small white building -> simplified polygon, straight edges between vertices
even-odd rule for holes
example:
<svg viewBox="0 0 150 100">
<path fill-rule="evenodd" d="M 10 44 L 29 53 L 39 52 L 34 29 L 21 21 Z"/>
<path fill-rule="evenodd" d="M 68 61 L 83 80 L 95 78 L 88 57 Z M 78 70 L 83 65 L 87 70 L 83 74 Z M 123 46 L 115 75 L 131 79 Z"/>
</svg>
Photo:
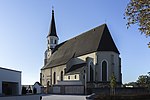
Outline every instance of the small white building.
<svg viewBox="0 0 150 100">
<path fill-rule="evenodd" d="M 43 87 L 39 82 L 35 82 L 35 84 L 33 86 L 33 94 L 35 90 L 36 92 L 37 93 L 39 94 L 42 93 L 42 87 Z"/>
<path fill-rule="evenodd" d="M 0 67 L 0 95 L 21 95 L 21 71 L 18 71 L 10 69 Z"/>
</svg>

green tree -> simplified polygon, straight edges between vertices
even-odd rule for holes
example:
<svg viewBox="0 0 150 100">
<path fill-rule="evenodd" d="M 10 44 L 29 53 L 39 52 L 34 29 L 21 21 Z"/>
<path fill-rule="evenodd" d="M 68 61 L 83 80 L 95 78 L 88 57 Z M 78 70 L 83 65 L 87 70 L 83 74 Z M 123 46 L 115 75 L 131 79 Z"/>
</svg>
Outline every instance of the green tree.
<svg viewBox="0 0 150 100">
<path fill-rule="evenodd" d="M 150 72 L 148 72 L 148 76 L 149 74 L 148 79 L 148 87 L 150 93 Z"/>
<path fill-rule="evenodd" d="M 140 77 L 139 75 L 137 82 L 140 87 L 148 87 L 150 83 L 149 76 L 147 75 L 141 75 Z"/>
<path fill-rule="evenodd" d="M 113 72 L 112 74 L 110 82 L 111 91 L 111 95 L 112 93 L 114 96 L 115 92 L 116 82 L 116 78 Z"/>
<path fill-rule="evenodd" d="M 137 24 L 139 26 L 138 30 L 139 28 L 140 32 L 145 34 L 147 38 L 149 35 L 150 37 L 150 0 L 130 0 L 130 1 L 127 5 L 125 13 L 125 17 L 127 20 L 127 28 L 129 28 L 131 24 Z M 150 43 L 149 44 L 150 46 Z"/>
</svg>

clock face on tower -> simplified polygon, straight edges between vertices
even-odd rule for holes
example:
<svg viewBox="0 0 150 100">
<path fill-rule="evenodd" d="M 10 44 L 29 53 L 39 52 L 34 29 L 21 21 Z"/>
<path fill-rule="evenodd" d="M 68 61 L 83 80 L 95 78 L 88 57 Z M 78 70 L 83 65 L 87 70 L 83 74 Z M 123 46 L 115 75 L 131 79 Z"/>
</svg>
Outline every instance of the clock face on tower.
<svg viewBox="0 0 150 100">
<path fill-rule="evenodd" d="M 50 50 L 47 54 L 47 58 L 49 59 L 51 55 L 51 54 Z"/>
</svg>

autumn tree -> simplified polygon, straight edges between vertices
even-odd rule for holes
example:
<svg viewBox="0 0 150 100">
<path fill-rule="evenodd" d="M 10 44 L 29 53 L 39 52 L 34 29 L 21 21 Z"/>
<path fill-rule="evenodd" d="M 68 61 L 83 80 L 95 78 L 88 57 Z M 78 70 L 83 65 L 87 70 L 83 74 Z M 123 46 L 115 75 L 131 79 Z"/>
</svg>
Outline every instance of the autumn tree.
<svg viewBox="0 0 150 100">
<path fill-rule="evenodd" d="M 127 28 L 131 27 L 130 26 L 130 25 L 135 24 L 136 24 L 140 27 L 138 28 L 140 32 L 145 34 L 147 38 L 149 35 L 150 37 L 150 0 L 130 0 L 130 1 L 127 5 L 125 13 L 125 17 L 127 20 Z M 150 43 L 149 44 L 150 46 Z"/>
</svg>

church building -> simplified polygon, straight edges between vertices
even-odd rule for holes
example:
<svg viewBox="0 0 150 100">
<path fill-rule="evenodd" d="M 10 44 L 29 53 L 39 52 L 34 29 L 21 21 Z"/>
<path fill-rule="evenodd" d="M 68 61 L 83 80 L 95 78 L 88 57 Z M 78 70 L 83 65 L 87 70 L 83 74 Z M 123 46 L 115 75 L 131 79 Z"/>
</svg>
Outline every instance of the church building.
<svg viewBox="0 0 150 100">
<path fill-rule="evenodd" d="M 41 69 L 40 79 L 41 83 L 44 87 L 53 87 L 61 85 L 65 86 L 66 85 L 76 86 L 81 85 L 83 86 L 85 90 L 89 88 L 105 87 L 109 87 L 112 74 L 114 74 L 118 87 L 122 84 L 121 62 L 121 60 L 119 51 L 117 48 L 112 38 L 109 30 L 106 24 L 101 25 L 90 30 L 70 39 L 65 41 L 61 43 L 58 43 L 59 38 L 57 34 L 54 15 L 54 10 L 52 10 L 52 17 L 51 21 L 50 28 L 47 38 L 47 48 L 45 52 L 44 66 Z"/>
</svg>

